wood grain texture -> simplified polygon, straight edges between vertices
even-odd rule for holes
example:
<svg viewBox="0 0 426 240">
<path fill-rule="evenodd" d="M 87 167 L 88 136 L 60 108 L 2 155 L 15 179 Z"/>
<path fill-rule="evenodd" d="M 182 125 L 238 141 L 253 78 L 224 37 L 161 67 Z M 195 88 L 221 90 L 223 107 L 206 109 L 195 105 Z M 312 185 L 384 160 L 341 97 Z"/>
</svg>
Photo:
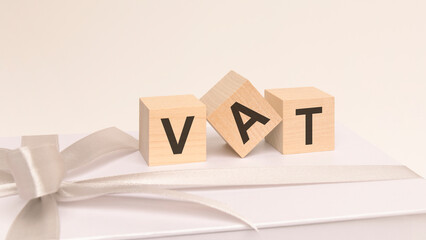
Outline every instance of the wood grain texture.
<svg viewBox="0 0 426 240">
<path fill-rule="evenodd" d="M 301 88 L 292 88 L 270 89 L 265 90 L 265 98 L 281 116 L 283 120 L 273 131 L 266 136 L 266 141 L 273 146 L 283 154 L 288 154 L 312 152 L 334 150 L 335 141 L 334 137 L 334 97 L 314 87 L 303 87 Z M 296 109 L 316 108 L 314 107 L 321 107 L 323 112 L 312 115 L 312 144 L 306 144 L 306 115 L 296 115 Z"/>
<path fill-rule="evenodd" d="M 278 114 L 262 96 L 248 80 L 232 71 L 224 77 L 211 89 L 201 98 L 201 101 L 207 105 L 207 119 L 209 122 L 221 136 L 234 150 L 240 157 L 244 157 L 282 120 Z M 231 107 L 236 102 L 270 119 L 265 125 L 259 122 L 254 123 L 247 131 L 250 140 L 243 144 L 243 142 L 232 112 Z M 250 117 L 240 114 L 245 124 Z"/>
<path fill-rule="evenodd" d="M 180 95 L 178 96 L 150 97 L 140 98 L 140 126 L 139 135 L 140 139 L 139 143 L 140 152 L 149 166 L 150 166 L 195 162 L 206 161 L 206 106 L 200 101 L 192 95 Z M 161 119 L 168 118 L 172 127 L 175 137 L 179 141 L 186 119 L 188 116 L 194 116 L 182 153 L 178 154 L 174 154 Z"/>
<path fill-rule="evenodd" d="M 217 109 L 228 99 L 236 92 L 237 92 L 244 83 L 248 81 L 248 80 L 239 75 L 235 71 L 231 71 L 217 83 L 200 99 L 207 107 L 207 117 L 211 114 Z"/>
</svg>

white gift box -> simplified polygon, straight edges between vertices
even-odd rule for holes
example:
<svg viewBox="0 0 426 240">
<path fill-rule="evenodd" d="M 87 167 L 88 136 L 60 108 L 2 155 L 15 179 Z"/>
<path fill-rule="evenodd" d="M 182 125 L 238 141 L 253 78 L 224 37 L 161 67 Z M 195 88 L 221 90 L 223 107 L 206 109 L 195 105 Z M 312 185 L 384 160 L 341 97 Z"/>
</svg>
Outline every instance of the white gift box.
<svg viewBox="0 0 426 240">
<path fill-rule="evenodd" d="M 258 233 L 234 218 L 212 209 L 190 203 L 174 201 L 140 194 L 113 195 L 75 202 L 59 203 L 59 212 L 61 224 L 61 239 L 246 239 L 413 239 L 426 239 L 426 180 L 420 179 L 350 183 L 252 187 L 240 188 L 189 189 L 184 191 L 224 202 L 237 212 L 251 221 L 260 229 Z M 218 168 L 267 167 L 290 165 L 399 165 L 376 148 L 344 127 L 336 125 L 336 151 L 288 155 L 282 155 L 267 143 L 262 142 L 245 158 L 240 158 L 220 137 L 212 128 L 207 128 L 207 162 L 154 167 L 148 167 L 139 152 L 123 156 L 119 153 L 113 154 L 69 174 L 66 180 L 75 180 L 141 172 L 186 169 Z M 25 203 L 17 196 L 0 198 L 0 239 L 4 239 L 10 225 Z M 20 146 L 20 137 L 14 138 L 0 138 L 0 148 L 16 148 Z M 61 150 L 85 135 L 83 135 L 60 135 L 59 140 Z"/>
</svg>

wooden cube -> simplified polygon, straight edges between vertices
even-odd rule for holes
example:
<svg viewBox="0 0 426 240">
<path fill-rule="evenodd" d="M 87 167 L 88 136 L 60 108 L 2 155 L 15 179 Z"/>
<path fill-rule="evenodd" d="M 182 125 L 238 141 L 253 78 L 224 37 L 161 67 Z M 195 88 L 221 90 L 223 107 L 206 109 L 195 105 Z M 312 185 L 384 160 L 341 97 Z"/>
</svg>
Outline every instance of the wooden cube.
<svg viewBox="0 0 426 240">
<path fill-rule="evenodd" d="M 207 105 L 207 119 L 209 122 L 222 137 L 235 151 L 240 157 L 244 157 L 282 120 L 278 114 L 254 87 L 248 80 L 232 71 L 225 76 L 201 98 L 201 101 Z"/>
<path fill-rule="evenodd" d="M 206 106 L 200 101 L 192 95 L 180 95 L 178 96 L 150 97 L 140 98 L 139 143 L 140 152 L 149 166 L 206 161 Z"/>
<path fill-rule="evenodd" d="M 266 141 L 272 145 L 283 154 L 303 153 L 310 152 L 334 150 L 334 97 L 314 87 L 302 87 L 300 88 L 293 88 L 271 89 L 265 90 L 265 98 L 274 108 L 279 113 L 283 120 L 266 138 Z"/>
</svg>

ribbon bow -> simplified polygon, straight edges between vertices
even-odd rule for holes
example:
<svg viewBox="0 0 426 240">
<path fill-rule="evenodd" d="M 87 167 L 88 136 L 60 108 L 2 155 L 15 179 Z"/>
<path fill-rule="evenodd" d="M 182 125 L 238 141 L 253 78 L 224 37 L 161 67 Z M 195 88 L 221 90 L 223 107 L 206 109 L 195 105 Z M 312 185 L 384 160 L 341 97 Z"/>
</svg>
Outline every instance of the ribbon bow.
<svg viewBox="0 0 426 240">
<path fill-rule="evenodd" d="M 60 228 L 57 201 L 74 201 L 102 196 L 107 194 L 126 193 L 145 193 L 157 195 L 168 198 L 200 204 L 223 212 L 236 218 L 257 231 L 255 226 L 225 205 L 216 201 L 173 189 L 191 187 L 246 186 L 297 184 L 348 182 L 389 180 L 415 178 L 420 177 L 405 166 L 289 166 L 274 168 L 209 169 L 154 172 L 131 174 L 93 179 L 75 182 L 68 182 L 63 180 L 68 171 L 81 167 L 109 153 L 121 150 L 127 150 L 133 152 L 138 149 L 138 140 L 116 128 L 108 128 L 94 133 L 76 142 L 61 152 L 59 151 L 57 135 L 33 136 L 22 136 L 22 147 L 14 150 L 0 149 L 0 197 L 18 194 L 22 199 L 29 200 L 11 225 L 6 240 L 39 239 L 60 239 Z"/>
</svg>

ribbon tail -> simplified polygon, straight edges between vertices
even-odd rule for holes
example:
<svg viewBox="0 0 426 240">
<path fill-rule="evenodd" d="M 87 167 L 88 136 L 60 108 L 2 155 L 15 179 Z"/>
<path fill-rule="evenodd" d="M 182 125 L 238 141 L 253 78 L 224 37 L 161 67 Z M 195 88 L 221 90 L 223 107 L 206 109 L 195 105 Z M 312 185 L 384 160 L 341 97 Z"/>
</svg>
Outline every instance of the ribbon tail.
<svg viewBox="0 0 426 240">
<path fill-rule="evenodd" d="M 73 201 L 97 197 L 108 194 L 131 193 L 139 193 L 150 194 L 159 196 L 180 201 L 195 203 L 210 208 L 217 210 L 237 219 L 256 231 L 259 231 L 255 225 L 223 203 L 215 200 L 206 198 L 196 195 L 180 191 L 166 189 L 150 186 L 145 186 L 141 184 L 131 184 L 124 182 L 111 182 L 107 183 L 97 182 L 92 182 L 87 184 L 81 183 L 70 183 L 64 184 L 60 190 L 56 194 L 56 199 L 60 201 Z"/>
<path fill-rule="evenodd" d="M 57 204 L 55 199 L 51 194 L 40 198 L 33 199 L 28 202 L 18 215 L 12 224 L 7 235 L 6 240 L 25 240 L 29 239 L 34 240 L 43 240 L 47 239 L 51 240 L 55 240 L 59 239 L 59 231 L 60 227 L 59 222 L 59 218 Z"/>
<path fill-rule="evenodd" d="M 401 165 L 385 165 L 333 166 L 321 166 L 289 165 L 291 166 L 271 167 L 248 168 L 210 169 L 194 169 L 150 172 L 146 172 L 90 179 L 76 182 L 80 184 L 93 184 L 91 183 L 113 184 L 119 182 L 126 182 L 133 184 L 158 187 L 167 189 L 198 188 L 225 187 L 288 185 L 295 184 L 341 183 L 356 182 L 393 180 L 420 178 L 420 176 L 406 167 Z"/>
</svg>

